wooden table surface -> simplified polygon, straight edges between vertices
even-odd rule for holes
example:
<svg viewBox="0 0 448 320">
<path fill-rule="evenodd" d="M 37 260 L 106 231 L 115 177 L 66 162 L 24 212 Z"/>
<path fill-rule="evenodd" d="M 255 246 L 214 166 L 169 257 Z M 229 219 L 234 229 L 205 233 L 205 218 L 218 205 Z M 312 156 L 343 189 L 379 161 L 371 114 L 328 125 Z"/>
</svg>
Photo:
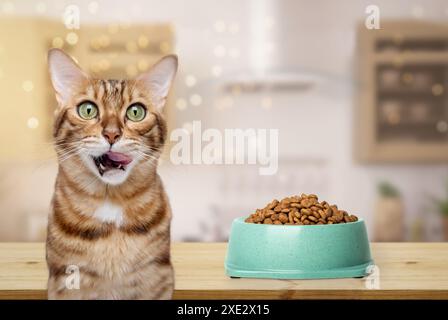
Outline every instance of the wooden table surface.
<svg viewBox="0 0 448 320">
<path fill-rule="evenodd" d="M 379 271 L 379 289 L 369 289 L 370 278 L 365 279 L 287 280 L 253 279 L 231 279 L 225 275 L 223 265 L 226 248 L 226 243 L 174 243 L 172 249 L 173 261 L 176 273 L 175 298 L 180 299 L 376 299 L 448 299 L 448 243 L 375 243 L 371 244 L 372 254 Z M 0 243 L 0 299 L 45 299 L 47 274 L 43 243 Z"/>
</svg>

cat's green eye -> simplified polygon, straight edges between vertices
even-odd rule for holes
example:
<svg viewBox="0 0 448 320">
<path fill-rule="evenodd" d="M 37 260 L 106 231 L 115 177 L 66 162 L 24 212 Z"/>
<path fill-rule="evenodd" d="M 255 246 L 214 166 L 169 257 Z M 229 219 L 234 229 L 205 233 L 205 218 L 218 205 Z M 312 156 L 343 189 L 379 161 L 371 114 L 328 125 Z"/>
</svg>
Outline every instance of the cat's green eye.
<svg viewBox="0 0 448 320">
<path fill-rule="evenodd" d="M 82 103 L 78 106 L 78 113 L 81 118 L 86 120 L 90 120 L 94 118 L 98 115 L 98 109 L 96 105 L 92 102 L 87 101 Z"/>
<path fill-rule="evenodd" d="M 127 111 L 126 112 L 126 117 L 130 120 L 134 122 L 138 122 L 143 120 L 145 118 L 146 114 L 146 110 L 144 106 L 138 103 L 137 103 L 128 107 Z"/>
</svg>

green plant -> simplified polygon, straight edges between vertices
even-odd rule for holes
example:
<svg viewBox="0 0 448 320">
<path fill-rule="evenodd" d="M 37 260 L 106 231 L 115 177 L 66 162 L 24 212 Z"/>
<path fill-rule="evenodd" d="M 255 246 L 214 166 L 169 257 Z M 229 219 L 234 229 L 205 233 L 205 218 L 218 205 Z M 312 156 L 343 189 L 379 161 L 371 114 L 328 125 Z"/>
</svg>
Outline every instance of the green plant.
<svg viewBox="0 0 448 320">
<path fill-rule="evenodd" d="M 378 183 L 378 191 L 381 197 L 390 197 L 394 198 L 396 197 L 400 197 L 400 193 L 396 187 L 390 183 L 385 181 Z"/>
</svg>

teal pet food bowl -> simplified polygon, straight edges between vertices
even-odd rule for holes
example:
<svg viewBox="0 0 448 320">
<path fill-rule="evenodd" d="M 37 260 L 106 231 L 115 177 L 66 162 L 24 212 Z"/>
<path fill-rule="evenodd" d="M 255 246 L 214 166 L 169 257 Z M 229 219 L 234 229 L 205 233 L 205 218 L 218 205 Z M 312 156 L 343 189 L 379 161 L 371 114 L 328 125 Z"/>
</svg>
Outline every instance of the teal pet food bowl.
<svg viewBox="0 0 448 320">
<path fill-rule="evenodd" d="M 363 277 L 368 274 L 368 267 L 373 264 L 370 252 L 368 238 L 364 221 L 361 219 L 356 222 L 327 225 L 272 225 L 245 223 L 243 217 L 233 220 L 225 264 L 225 269 L 228 276 L 235 277 L 285 279 L 309 279 Z"/>
</svg>

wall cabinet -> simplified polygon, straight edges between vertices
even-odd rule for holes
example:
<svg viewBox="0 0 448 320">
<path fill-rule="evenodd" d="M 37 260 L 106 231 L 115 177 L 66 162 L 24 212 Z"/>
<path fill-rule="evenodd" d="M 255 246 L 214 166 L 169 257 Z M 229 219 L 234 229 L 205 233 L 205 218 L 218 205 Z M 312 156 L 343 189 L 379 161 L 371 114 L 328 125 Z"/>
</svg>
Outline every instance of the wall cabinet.
<svg viewBox="0 0 448 320">
<path fill-rule="evenodd" d="M 362 162 L 448 162 L 448 25 L 429 23 L 418 21 L 390 21 L 382 23 L 380 30 L 368 30 L 363 24 L 358 27 L 356 79 L 355 126 L 355 154 L 357 159 Z"/>
</svg>

